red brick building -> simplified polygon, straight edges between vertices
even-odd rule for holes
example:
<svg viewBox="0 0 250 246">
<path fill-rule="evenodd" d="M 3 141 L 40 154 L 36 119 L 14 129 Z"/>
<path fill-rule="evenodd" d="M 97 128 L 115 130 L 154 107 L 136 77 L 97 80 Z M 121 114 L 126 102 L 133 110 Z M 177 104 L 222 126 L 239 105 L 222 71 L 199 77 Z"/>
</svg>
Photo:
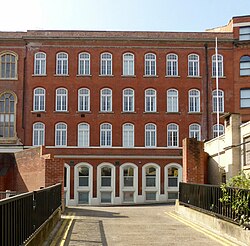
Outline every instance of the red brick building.
<svg viewBox="0 0 250 246">
<path fill-rule="evenodd" d="M 63 179 L 62 170 L 64 165 L 64 177 L 65 195 L 67 204 L 96 204 L 107 203 L 116 204 L 127 203 L 162 202 L 174 199 L 178 196 L 178 183 L 182 178 L 182 138 L 195 137 L 199 140 L 208 140 L 216 135 L 216 90 L 215 79 L 216 73 L 215 38 L 218 38 L 219 109 L 221 114 L 225 112 L 237 112 L 242 114 L 242 121 L 250 120 L 249 110 L 250 106 L 250 49 L 250 16 L 233 17 L 227 26 L 203 32 L 184 33 L 172 32 L 112 32 L 80 31 L 46 31 L 0 32 L 0 141 L 2 153 L 12 153 L 36 146 L 44 145 L 41 155 L 49 155 L 52 161 L 47 163 L 42 175 L 46 176 L 50 169 L 50 165 L 58 165 L 58 172 L 55 176 L 55 183 Z M 54 182 L 51 174 L 48 182 L 38 182 L 37 186 L 42 186 Z M 223 120 L 219 130 L 223 134 Z"/>
</svg>

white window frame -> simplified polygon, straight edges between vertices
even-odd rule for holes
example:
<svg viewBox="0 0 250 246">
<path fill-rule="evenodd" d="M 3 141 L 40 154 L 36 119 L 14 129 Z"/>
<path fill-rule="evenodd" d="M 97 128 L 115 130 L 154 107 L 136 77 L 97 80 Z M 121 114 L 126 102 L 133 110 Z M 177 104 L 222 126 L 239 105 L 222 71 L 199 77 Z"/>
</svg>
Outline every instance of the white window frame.
<svg viewBox="0 0 250 246">
<path fill-rule="evenodd" d="M 166 60 L 166 76 L 171 77 L 177 77 L 178 75 L 178 55 L 173 53 L 169 53 L 168 55 L 167 53 Z"/>
<path fill-rule="evenodd" d="M 135 54 L 127 52 L 129 53 L 124 53 L 123 56 L 123 76 L 134 76 L 134 55 Z"/>
<path fill-rule="evenodd" d="M 224 75 L 223 57 L 223 56 L 219 54 L 217 55 L 218 59 L 218 77 L 223 77 Z M 212 58 L 212 77 L 216 77 L 216 55 L 213 55 Z"/>
<path fill-rule="evenodd" d="M 134 124 L 130 123 L 127 123 L 123 124 L 123 147 L 129 148 L 133 148 L 134 146 Z M 129 127 L 129 129 L 126 129 L 126 127 Z"/>
<path fill-rule="evenodd" d="M 132 163 L 125 163 L 120 166 L 120 192 L 122 200 L 122 203 L 136 203 L 138 198 L 138 166 Z M 124 170 L 128 168 L 133 168 L 133 176 L 129 176 L 129 177 L 133 177 L 133 186 L 125 186 L 124 184 L 124 180 L 126 176 L 124 176 Z M 124 197 L 124 193 L 126 192 L 133 192 L 133 200 L 134 201 L 130 202 L 125 201 Z"/>
<path fill-rule="evenodd" d="M 63 76 L 68 75 L 68 54 L 65 52 L 60 52 L 56 54 L 56 75 L 58 75 Z"/>
<path fill-rule="evenodd" d="M 101 90 L 100 97 L 100 111 L 103 112 L 112 112 L 112 90 L 108 88 L 104 88 Z"/>
<path fill-rule="evenodd" d="M 99 203 L 100 204 L 104 204 L 106 203 L 101 203 L 101 193 L 104 192 L 110 192 L 111 194 L 111 203 L 107 203 L 110 204 L 114 204 L 115 196 L 115 190 L 116 192 L 115 185 L 116 175 L 115 171 L 115 167 L 114 165 L 110 163 L 105 162 L 100 164 L 97 167 L 97 195 Z M 107 167 L 111 168 L 111 186 L 102 186 L 101 183 L 102 176 L 101 175 L 101 171 L 103 167 Z"/>
<path fill-rule="evenodd" d="M 90 145 L 90 125 L 87 123 L 79 123 L 78 126 L 78 146 L 81 147 L 89 147 Z"/>
<path fill-rule="evenodd" d="M 64 182 L 64 198 L 65 198 L 64 202 L 66 206 L 68 206 L 70 202 L 70 166 L 66 163 L 64 163 L 64 173 L 66 169 L 66 185 Z"/>
<path fill-rule="evenodd" d="M 36 54 L 35 52 L 34 59 L 34 75 L 46 75 L 46 53 L 42 52 L 37 52 Z"/>
<path fill-rule="evenodd" d="M 133 89 L 129 88 L 125 88 L 123 91 L 123 112 L 134 112 L 134 97 L 135 99 L 134 94 L 135 94 Z"/>
<path fill-rule="evenodd" d="M 89 112 L 90 110 L 90 90 L 87 88 L 80 88 L 78 91 L 78 111 L 81 112 Z"/>
<path fill-rule="evenodd" d="M 161 174 L 160 176 L 161 169 L 159 165 L 155 163 L 148 163 L 144 165 L 143 164 L 142 171 L 142 192 L 144 199 L 145 202 L 147 202 L 146 197 L 146 193 L 149 192 L 155 192 L 156 194 L 156 200 L 154 201 L 159 201 L 160 191 L 160 180 Z M 152 167 L 154 167 L 156 171 L 155 180 L 155 186 L 146 186 L 146 169 Z M 152 200 L 149 200 L 149 202 L 152 202 Z"/>
<path fill-rule="evenodd" d="M 45 106 L 46 92 L 44 88 L 38 87 L 39 88 L 35 88 L 33 92 L 33 111 L 45 111 Z"/>
<path fill-rule="evenodd" d="M 148 53 L 146 54 L 145 55 L 145 65 L 144 63 L 145 69 L 145 76 L 156 76 L 156 55 L 153 53 Z"/>
<path fill-rule="evenodd" d="M 75 204 L 78 204 L 79 198 L 79 192 L 88 192 L 89 194 L 89 203 L 90 205 L 92 203 L 91 199 L 93 198 L 93 181 L 92 183 L 93 177 L 93 166 L 86 162 L 82 162 L 77 164 L 76 164 L 74 168 L 74 184 L 75 190 Z M 87 167 L 89 170 L 89 174 L 88 179 L 89 183 L 88 186 L 80 186 L 79 183 L 79 171 L 78 171 L 80 167 Z"/>
<path fill-rule="evenodd" d="M 219 109 L 219 113 L 223 113 L 224 111 L 224 91 L 219 89 L 218 92 Z M 213 108 L 213 112 L 217 112 L 217 90 L 213 90 L 212 95 Z"/>
<path fill-rule="evenodd" d="M 250 88 L 241 88 L 240 91 L 240 108 L 250 108 Z M 244 92 L 249 92 L 247 93 Z"/>
<path fill-rule="evenodd" d="M 165 179 L 164 183 L 165 191 L 165 195 L 167 196 L 167 200 L 176 200 L 174 199 L 169 199 L 169 193 L 174 192 L 174 193 L 179 192 L 179 183 L 182 182 L 182 171 L 183 169 L 181 165 L 177 163 L 169 163 L 164 167 Z M 178 169 L 178 179 L 177 181 L 178 185 L 173 187 L 174 186 L 169 186 L 168 177 L 168 169 L 173 167 Z"/>
<path fill-rule="evenodd" d="M 56 107 L 55 111 L 60 112 L 67 112 L 68 108 L 68 90 L 65 88 L 57 88 L 56 91 Z M 66 93 L 62 93 L 63 90 Z M 65 104 L 63 103 L 64 101 L 65 103 Z M 61 89 L 61 93 L 60 91 Z"/>
<path fill-rule="evenodd" d="M 12 52 L 4 52 L 0 54 L 0 79 L 3 80 L 17 80 L 18 78 L 18 72 L 17 74 L 18 68 L 17 69 L 18 63 L 18 56 L 16 53 Z M 8 68 L 9 66 L 9 70 Z"/>
<path fill-rule="evenodd" d="M 213 138 L 214 138 L 218 137 L 218 133 L 217 128 L 218 125 L 216 124 L 214 124 L 213 127 Z M 219 136 L 223 135 L 225 130 L 224 127 L 224 125 L 223 124 L 219 124 L 219 132 Z"/>
<path fill-rule="evenodd" d="M 148 147 L 153 148 L 157 146 L 157 127 L 156 125 L 152 123 L 149 123 L 145 125 L 145 147 Z"/>
<path fill-rule="evenodd" d="M 241 57 L 240 60 L 240 76 L 250 76 L 250 57 L 249 55 L 245 55 Z"/>
<path fill-rule="evenodd" d="M 157 108 L 157 93 L 155 89 L 150 88 L 145 90 L 145 112 L 156 112 Z"/>
<path fill-rule="evenodd" d="M 89 76 L 90 74 L 90 54 L 87 52 L 83 52 L 78 55 L 78 75 L 85 76 Z"/>
<path fill-rule="evenodd" d="M 109 123 L 102 123 L 100 126 L 100 147 L 102 147 L 107 148 L 112 147 L 112 125 Z M 101 140 L 104 139 L 103 141 Z M 110 138 L 109 136 L 110 134 Z"/>
<path fill-rule="evenodd" d="M 199 55 L 195 54 L 191 54 L 189 55 L 188 56 L 188 76 L 191 77 L 199 77 L 200 71 L 199 59 Z"/>
<path fill-rule="evenodd" d="M 171 88 L 167 90 L 167 112 L 178 112 L 179 105 L 177 104 L 179 104 L 178 95 L 178 90 Z"/>
<path fill-rule="evenodd" d="M 55 125 L 55 146 L 58 147 L 66 147 L 67 145 L 67 124 L 63 122 L 60 122 Z M 65 127 L 64 129 L 60 128 L 59 130 L 58 126 L 63 126 Z M 59 141 L 56 140 L 59 138 Z M 66 137 L 65 138 L 65 139 L 62 138 Z"/>
<path fill-rule="evenodd" d="M 45 124 L 41 122 L 37 122 L 33 124 L 33 146 L 41 146 L 45 145 Z"/>
<path fill-rule="evenodd" d="M 196 123 L 193 123 L 189 125 L 189 138 L 195 138 L 199 141 L 201 141 L 201 127 L 200 125 Z"/>
<path fill-rule="evenodd" d="M 101 54 L 100 65 L 100 74 L 103 76 L 111 76 L 112 74 L 112 54 L 107 52 Z"/>
<path fill-rule="evenodd" d="M 241 41 L 250 40 L 250 26 L 243 26 L 245 27 L 240 27 L 239 30 L 239 40 Z"/>
<path fill-rule="evenodd" d="M 167 146 L 171 148 L 174 148 L 179 147 L 179 128 L 178 124 L 175 123 L 171 123 L 167 125 Z"/>
<path fill-rule="evenodd" d="M 200 112 L 200 91 L 196 89 L 190 89 L 188 95 L 189 93 L 189 113 L 195 113 Z"/>
</svg>

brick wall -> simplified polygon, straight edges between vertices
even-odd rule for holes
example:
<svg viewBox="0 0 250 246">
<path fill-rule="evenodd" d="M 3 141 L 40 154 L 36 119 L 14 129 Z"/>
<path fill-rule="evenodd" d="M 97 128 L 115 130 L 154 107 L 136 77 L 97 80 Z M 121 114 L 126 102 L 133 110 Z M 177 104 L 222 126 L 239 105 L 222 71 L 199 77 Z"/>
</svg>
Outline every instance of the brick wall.
<svg viewBox="0 0 250 246">
<path fill-rule="evenodd" d="M 194 183 L 204 184 L 207 183 L 207 155 L 204 151 L 204 146 L 203 142 L 197 141 L 196 139 L 192 138 L 187 138 L 183 140 L 183 182 Z"/>
</svg>

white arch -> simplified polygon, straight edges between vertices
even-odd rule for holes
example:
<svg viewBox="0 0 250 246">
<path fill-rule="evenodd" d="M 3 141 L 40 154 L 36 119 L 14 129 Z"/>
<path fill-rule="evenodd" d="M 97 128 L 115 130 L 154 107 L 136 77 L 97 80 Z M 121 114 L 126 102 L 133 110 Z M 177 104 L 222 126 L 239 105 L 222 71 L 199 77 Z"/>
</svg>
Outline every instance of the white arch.
<svg viewBox="0 0 250 246">
<path fill-rule="evenodd" d="M 124 201 L 124 192 L 134 192 L 134 197 L 133 202 L 136 203 L 138 198 L 138 166 L 133 163 L 128 162 L 123 164 L 120 167 L 120 195 L 122 203 L 127 201 Z M 127 167 L 132 167 L 134 170 L 133 182 L 133 186 L 129 187 L 124 187 L 124 181 L 123 170 Z"/>
<path fill-rule="evenodd" d="M 142 192 L 144 197 L 144 201 L 147 201 L 146 197 L 146 193 L 149 192 L 151 192 L 156 193 L 156 197 L 155 201 L 159 201 L 160 191 L 160 173 L 161 169 L 159 165 L 155 163 L 147 163 L 142 166 Z M 153 187 L 146 187 L 146 168 L 151 166 L 154 167 L 156 170 L 156 175 L 155 186 Z"/>
<path fill-rule="evenodd" d="M 103 203 L 101 201 L 102 193 L 107 192 L 111 192 L 111 204 L 115 203 L 114 202 L 115 196 L 115 179 L 116 181 L 115 172 L 115 166 L 111 163 L 107 162 L 103 162 L 97 166 L 97 195 L 99 203 L 99 204 Z M 103 187 L 101 184 L 101 169 L 104 167 L 110 167 L 111 169 L 111 186 L 109 187 Z"/>
<path fill-rule="evenodd" d="M 75 192 L 74 197 L 77 205 L 79 202 L 79 192 L 88 192 L 89 194 L 89 205 L 91 202 L 91 200 L 93 196 L 93 166 L 90 164 L 86 162 L 81 162 L 77 164 L 76 164 L 74 168 L 74 190 Z M 89 182 L 88 186 L 84 186 L 84 187 L 79 186 L 79 175 L 78 168 L 80 167 L 84 167 L 84 166 L 89 168 Z"/>
<path fill-rule="evenodd" d="M 183 178 L 182 175 L 182 169 L 183 169 L 181 165 L 177 163 L 171 163 L 167 164 L 164 168 L 164 175 L 165 173 L 164 178 L 165 176 L 164 185 L 164 190 L 168 200 L 170 199 L 168 197 L 170 192 L 175 193 L 179 191 L 179 182 L 181 182 Z M 177 187 L 169 187 L 168 184 L 168 169 L 172 167 L 174 167 L 178 169 L 178 176 L 177 185 L 178 183 Z"/>
</svg>

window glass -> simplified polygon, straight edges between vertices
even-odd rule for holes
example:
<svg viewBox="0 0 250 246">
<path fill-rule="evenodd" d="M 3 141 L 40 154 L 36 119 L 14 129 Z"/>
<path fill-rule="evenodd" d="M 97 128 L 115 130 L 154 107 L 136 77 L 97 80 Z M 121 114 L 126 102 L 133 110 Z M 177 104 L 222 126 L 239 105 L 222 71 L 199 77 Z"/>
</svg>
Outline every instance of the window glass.
<svg viewBox="0 0 250 246">
<path fill-rule="evenodd" d="M 17 76 L 17 57 L 15 55 L 9 54 L 2 54 L 0 57 L 0 68 L 1 72 L 0 75 L 2 79 L 15 79 Z"/>
</svg>

